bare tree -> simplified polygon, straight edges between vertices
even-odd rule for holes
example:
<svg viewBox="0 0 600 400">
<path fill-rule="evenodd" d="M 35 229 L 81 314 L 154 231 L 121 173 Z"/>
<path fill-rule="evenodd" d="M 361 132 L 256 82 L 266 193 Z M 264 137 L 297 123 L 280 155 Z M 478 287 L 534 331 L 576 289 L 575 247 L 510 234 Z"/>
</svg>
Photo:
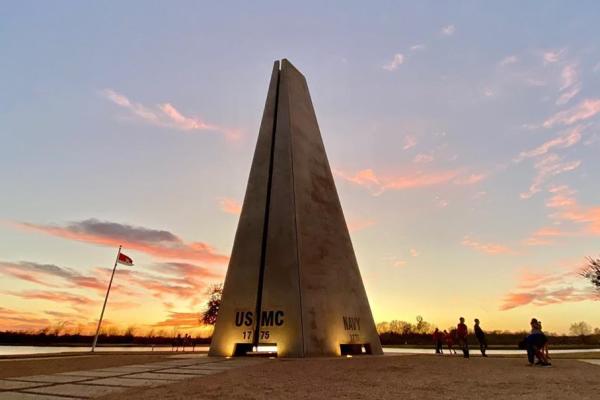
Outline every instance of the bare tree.
<svg viewBox="0 0 600 400">
<path fill-rule="evenodd" d="M 569 331 L 573 336 L 583 336 L 590 335 L 592 331 L 592 330 L 591 326 L 587 323 L 583 321 L 582 321 L 571 324 Z"/>
<path fill-rule="evenodd" d="M 580 275 L 589 280 L 598 292 L 600 293 L 600 259 L 594 259 L 588 256 L 587 263 L 584 267 L 580 274 Z"/>
<path fill-rule="evenodd" d="M 424 321 L 423 317 L 419 314 L 416 318 L 417 324 L 415 325 L 415 329 L 416 333 L 424 334 L 429 333 L 432 329 L 432 327 L 430 323 L 426 321 Z"/>
<path fill-rule="evenodd" d="M 217 319 L 218 313 L 220 307 L 223 289 L 223 284 L 214 284 L 209 287 L 208 292 L 209 297 L 206 304 L 205 309 L 201 315 L 200 322 L 205 325 L 214 325 Z"/>
</svg>

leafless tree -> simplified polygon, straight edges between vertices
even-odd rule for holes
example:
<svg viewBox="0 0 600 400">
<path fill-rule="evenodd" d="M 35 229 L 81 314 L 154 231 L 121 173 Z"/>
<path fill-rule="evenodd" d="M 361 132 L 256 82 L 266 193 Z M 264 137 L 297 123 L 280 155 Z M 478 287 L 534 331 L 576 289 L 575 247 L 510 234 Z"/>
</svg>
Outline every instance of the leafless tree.
<svg viewBox="0 0 600 400">
<path fill-rule="evenodd" d="M 580 274 L 580 275 L 589 280 L 598 292 L 600 295 L 600 259 L 594 259 L 588 256 L 587 263 L 584 267 Z"/>
<path fill-rule="evenodd" d="M 214 325 L 217 319 L 218 313 L 220 307 L 223 289 L 223 284 L 215 284 L 210 286 L 207 293 L 209 297 L 206 304 L 205 309 L 202 313 L 200 318 L 200 322 L 205 325 Z"/>
<path fill-rule="evenodd" d="M 592 333 L 592 329 L 589 324 L 583 321 L 579 322 L 577 322 L 570 325 L 569 331 L 572 335 L 577 336 L 584 336 L 589 335 Z"/>
</svg>

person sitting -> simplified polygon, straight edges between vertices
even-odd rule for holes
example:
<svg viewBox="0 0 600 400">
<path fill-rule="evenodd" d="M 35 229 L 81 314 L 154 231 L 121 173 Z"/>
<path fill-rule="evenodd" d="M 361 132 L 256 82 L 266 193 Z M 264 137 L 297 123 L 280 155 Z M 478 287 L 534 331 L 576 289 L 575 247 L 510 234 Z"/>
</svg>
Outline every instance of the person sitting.
<svg viewBox="0 0 600 400">
<path fill-rule="evenodd" d="M 533 317 L 530 323 L 531 327 L 531 332 L 525 340 L 525 345 L 527 352 L 529 365 L 534 365 L 535 359 L 537 356 L 538 361 L 535 365 L 548 366 L 552 366 L 547 355 L 547 338 L 543 332 L 541 322 L 534 318 Z"/>
</svg>

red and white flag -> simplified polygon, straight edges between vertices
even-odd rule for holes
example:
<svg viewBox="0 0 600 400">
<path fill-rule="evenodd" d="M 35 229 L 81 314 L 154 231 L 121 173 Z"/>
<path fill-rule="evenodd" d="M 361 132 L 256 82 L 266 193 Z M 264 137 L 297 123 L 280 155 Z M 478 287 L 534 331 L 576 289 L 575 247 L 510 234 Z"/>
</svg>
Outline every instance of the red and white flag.
<svg viewBox="0 0 600 400">
<path fill-rule="evenodd" d="M 126 255 L 122 253 L 119 253 L 118 260 L 116 261 L 120 264 L 126 265 L 128 266 L 132 266 L 134 265 L 133 262 L 132 258 L 131 258 Z"/>
</svg>

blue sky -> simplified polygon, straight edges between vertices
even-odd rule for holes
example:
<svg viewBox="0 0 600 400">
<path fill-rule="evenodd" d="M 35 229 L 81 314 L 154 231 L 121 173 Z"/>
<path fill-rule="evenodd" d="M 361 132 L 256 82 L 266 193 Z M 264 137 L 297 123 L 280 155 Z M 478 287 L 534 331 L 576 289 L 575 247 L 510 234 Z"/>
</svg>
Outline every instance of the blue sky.
<svg viewBox="0 0 600 400">
<path fill-rule="evenodd" d="M 418 314 L 445 328 L 460 315 L 479 318 L 493 329 L 523 329 L 531 315 L 544 319 L 546 329 L 564 332 L 570 323 L 581 319 L 600 327 L 596 301 L 576 272 L 586 256 L 598 256 L 600 229 L 599 145 L 600 84 L 599 7 L 596 2 L 418 2 L 303 2 L 297 6 L 279 2 L 54 2 L 19 2 L 5 3 L 0 18 L 0 178 L 0 306 L 2 326 L 28 328 L 57 322 L 57 318 L 85 325 L 101 299 L 100 283 L 114 256 L 114 243 L 127 239 L 137 266 L 126 276 L 136 293 L 115 293 L 116 308 L 106 316 L 116 324 L 133 323 L 140 327 L 189 327 L 191 316 L 200 308 L 207 284 L 221 281 L 227 265 L 213 256 L 229 255 L 237 221 L 236 208 L 242 200 L 273 60 L 287 57 L 306 75 L 376 321 L 413 318 Z M 96 290 L 73 287 L 80 276 L 97 278 Z M 147 232 L 166 231 L 179 238 L 157 243 Z M 195 242 L 211 248 L 186 255 L 164 249 L 188 249 Z M 73 293 L 90 299 L 83 304 L 63 300 Z M 40 265 L 51 265 L 76 274 L 52 273 Z M 135 312 L 141 303 L 149 311 L 142 316 Z M 163 291 L 155 280 L 175 289 Z M 63 316 L 45 312 L 59 309 Z"/>
</svg>

